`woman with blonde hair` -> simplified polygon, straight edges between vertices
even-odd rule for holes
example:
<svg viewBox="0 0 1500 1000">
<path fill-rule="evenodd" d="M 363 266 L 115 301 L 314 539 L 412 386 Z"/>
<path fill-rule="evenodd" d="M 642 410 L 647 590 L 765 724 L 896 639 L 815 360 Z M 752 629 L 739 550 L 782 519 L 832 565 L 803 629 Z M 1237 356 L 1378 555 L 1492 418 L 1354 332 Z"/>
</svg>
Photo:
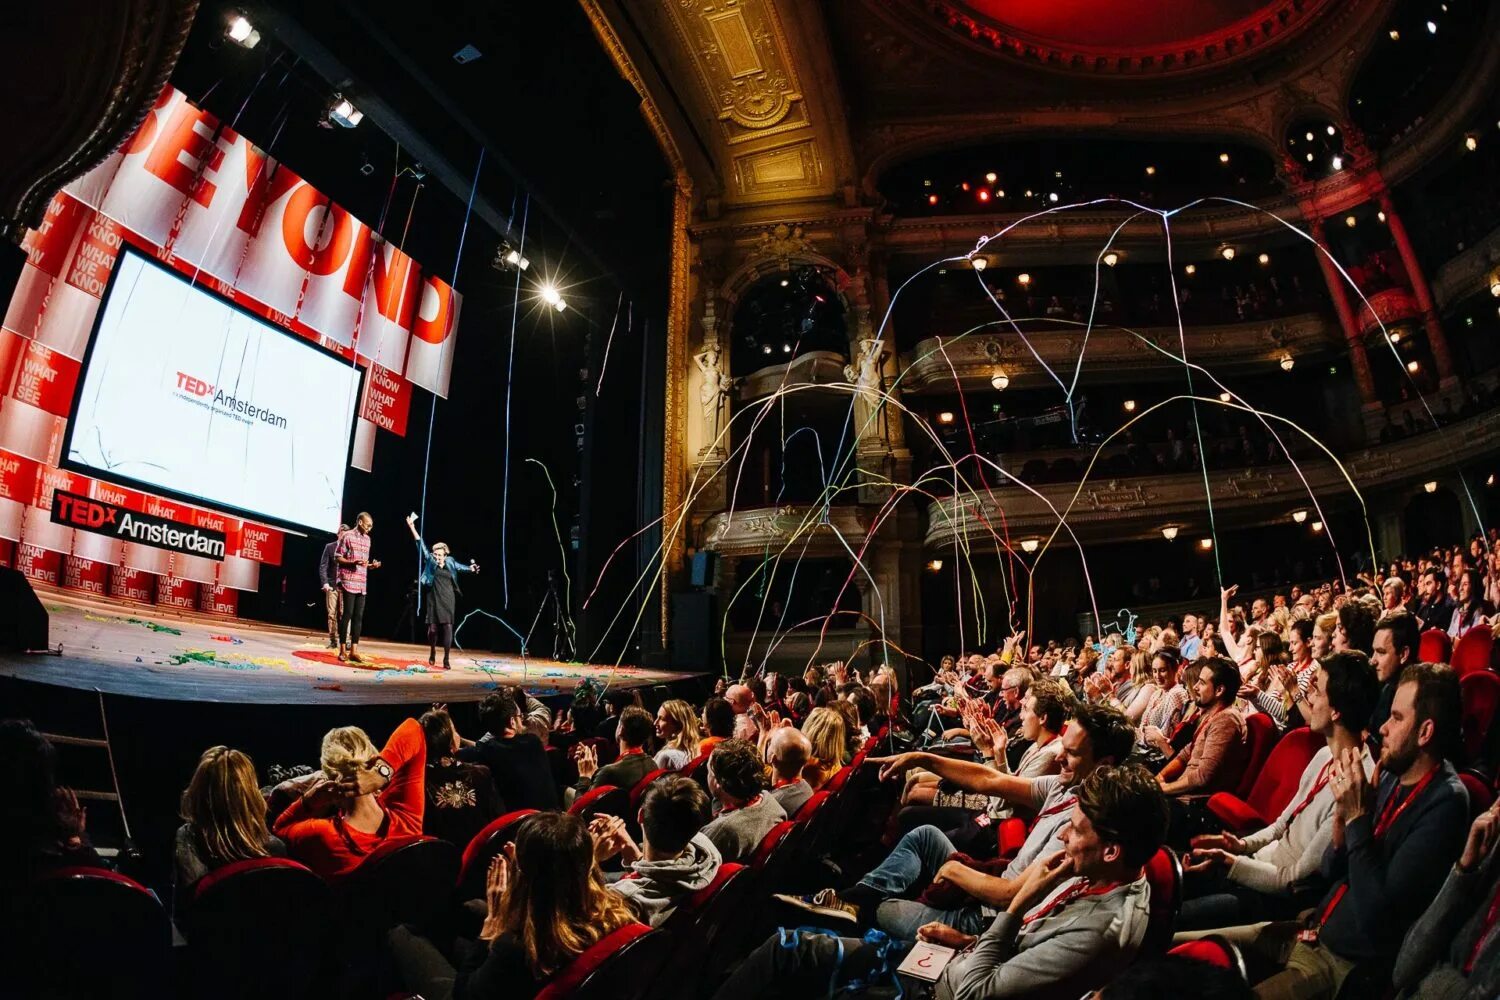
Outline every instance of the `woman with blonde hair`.
<svg viewBox="0 0 1500 1000">
<path fill-rule="evenodd" d="M 845 765 L 847 750 L 847 731 L 844 719 L 838 712 L 826 707 L 813 709 L 801 727 L 802 731 L 811 743 L 812 755 L 802 771 L 802 775 L 815 792 L 835 773 Z"/>
<path fill-rule="evenodd" d="M 665 701 L 659 708 L 655 721 L 655 734 L 665 743 L 654 757 L 656 768 L 677 770 L 689 763 L 697 754 L 701 736 L 697 714 L 689 702 L 679 699 Z"/>
<path fill-rule="evenodd" d="M 1121 703 L 1122 709 L 1133 724 L 1139 724 L 1147 708 L 1153 701 L 1160 690 L 1155 681 L 1152 664 L 1156 654 L 1139 647 L 1130 658 L 1132 690 L 1128 700 Z"/>
<path fill-rule="evenodd" d="M 486 889 L 486 914 L 476 946 L 462 941 L 456 970 L 430 942 L 404 927 L 392 932 L 389 942 L 404 985 L 430 998 L 451 997 L 455 1000 L 524 1000 L 535 996 L 548 980 L 588 948 L 620 928 L 637 921 L 625 897 L 609 888 L 595 858 L 608 855 L 624 832 L 622 822 L 599 816 L 587 826 L 582 818 L 565 813 L 540 812 L 521 821 L 515 839 L 489 866 Z"/>
<path fill-rule="evenodd" d="M 269 833 L 266 822 L 266 802 L 258 787 L 254 764 L 245 753 L 222 745 L 205 750 L 180 801 L 180 816 L 184 823 L 177 831 L 174 851 L 175 883 L 180 899 L 188 899 L 194 886 L 207 873 L 232 862 L 287 854 L 286 844 Z"/>
<path fill-rule="evenodd" d="M 425 798 L 426 738 L 418 719 L 408 719 L 395 730 L 383 749 L 377 751 L 362 728 L 342 727 L 327 732 L 321 744 L 322 778 L 284 810 L 274 823 L 274 832 L 285 839 L 290 855 L 329 880 L 349 874 L 369 853 L 388 839 L 422 835 Z"/>
</svg>

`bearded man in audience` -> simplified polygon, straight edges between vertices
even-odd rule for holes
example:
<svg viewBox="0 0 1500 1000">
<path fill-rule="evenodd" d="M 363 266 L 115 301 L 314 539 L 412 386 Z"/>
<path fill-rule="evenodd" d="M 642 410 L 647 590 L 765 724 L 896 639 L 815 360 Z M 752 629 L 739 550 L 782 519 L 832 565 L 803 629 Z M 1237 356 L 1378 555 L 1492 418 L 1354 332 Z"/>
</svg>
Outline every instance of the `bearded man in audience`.
<svg viewBox="0 0 1500 1000">
<path fill-rule="evenodd" d="M 1167 802 L 1149 774 L 1137 765 L 1099 767 L 1077 786 L 1076 799 L 1061 830 L 1061 850 L 1048 850 L 1025 867 L 1006 907 L 975 935 L 935 921 L 918 928 L 918 939 L 958 950 L 935 982 L 937 1000 L 1011 997 L 1072 998 L 1108 983 L 1133 961 L 1145 937 L 1150 917 L 1150 891 L 1143 868 L 1162 845 L 1167 825 Z M 776 934 L 754 951 L 715 995 L 717 1000 L 821 995 L 867 979 L 884 963 L 897 964 L 906 946 L 904 942 L 888 952 L 868 940 L 801 932 L 786 941 Z"/>
</svg>

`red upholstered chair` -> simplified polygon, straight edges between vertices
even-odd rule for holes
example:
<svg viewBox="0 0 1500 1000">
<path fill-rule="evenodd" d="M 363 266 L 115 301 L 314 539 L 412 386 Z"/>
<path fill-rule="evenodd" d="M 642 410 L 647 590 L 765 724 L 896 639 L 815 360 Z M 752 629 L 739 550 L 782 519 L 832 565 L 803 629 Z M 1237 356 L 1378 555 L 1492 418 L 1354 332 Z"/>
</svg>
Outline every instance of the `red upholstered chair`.
<svg viewBox="0 0 1500 1000">
<path fill-rule="evenodd" d="M 194 995 L 221 997 L 309 996 L 317 990 L 317 980 L 328 955 L 326 936 L 332 913 L 332 894 L 327 884 L 309 868 L 286 858 L 268 857 L 235 862 L 208 873 L 195 885 L 190 905 L 178 904 L 178 922 L 188 940 L 186 973 Z"/>
<path fill-rule="evenodd" d="M 1323 737 L 1302 726 L 1287 733 L 1272 749 L 1263 766 L 1250 772 L 1255 778 L 1246 798 L 1225 792 L 1216 793 L 1207 800 L 1207 808 L 1230 832 L 1243 833 L 1262 828 L 1275 820 L 1296 792 L 1302 774 L 1310 760 L 1325 744 Z"/>
<path fill-rule="evenodd" d="M 654 931 L 642 924 L 629 924 L 608 935 L 586 950 L 555 975 L 536 995 L 536 1000 L 639 1000 L 654 987 L 672 952 L 672 937 L 664 931 Z"/>
<path fill-rule="evenodd" d="M 154 998 L 168 994 L 163 972 L 169 967 L 170 930 L 167 915 L 156 895 L 134 880 L 104 869 L 68 867 L 40 875 L 19 905 L 20 925 L 7 933 L 14 951 L 1 979 L 0 994 L 21 997 L 125 997 Z"/>
<path fill-rule="evenodd" d="M 591 819 L 596 815 L 603 814 L 626 819 L 632 818 L 633 814 L 630 809 L 630 791 L 610 785 L 600 785 L 579 796 L 568 809 L 569 814 L 583 817 L 586 821 Z"/>
<path fill-rule="evenodd" d="M 678 770 L 678 774 L 694 779 L 707 790 L 707 765 L 711 753 L 703 753 L 694 758 Z"/>
<path fill-rule="evenodd" d="M 806 822 L 820 809 L 830 796 L 829 791 L 823 790 L 815 793 L 806 801 L 790 819 L 797 822 Z"/>
<path fill-rule="evenodd" d="M 534 809 L 524 809 L 507 813 L 490 822 L 473 837 L 463 852 L 456 887 L 456 895 L 459 900 L 479 899 L 484 897 L 488 867 L 493 858 L 505 845 L 514 839 L 520 822 L 538 811 Z"/>
<path fill-rule="evenodd" d="M 1500 677 L 1484 669 L 1460 675 L 1462 706 L 1462 732 L 1464 749 L 1467 761 L 1472 763 L 1480 756 L 1485 745 L 1486 737 L 1500 707 Z"/>
<path fill-rule="evenodd" d="M 1493 642 L 1492 628 L 1487 624 L 1480 624 L 1472 627 L 1460 637 L 1454 645 L 1450 662 L 1452 666 L 1461 678 L 1475 671 L 1489 671 Z"/>
<path fill-rule="evenodd" d="M 819 790 L 826 791 L 831 794 L 840 792 L 846 785 L 853 770 L 852 765 L 845 765 L 831 776 Z"/>
<path fill-rule="evenodd" d="M 1494 800 L 1495 794 L 1492 788 L 1479 777 L 1471 773 L 1461 772 L 1459 776 L 1469 796 L 1470 814 L 1471 822 L 1492 805 Z"/>
<path fill-rule="evenodd" d="M 646 792 L 655 781 L 673 772 L 669 769 L 657 769 L 648 773 L 629 790 L 629 801 L 630 807 L 629 816 L 625 817 L 633 822 L 636 813 Z"/>
<path fill-rule="evenodd" d="M 754 883 L 754 874 L 749 867 L 734 862 L 722 864 L 710 884 L 682 900 L 660 928 L 672 934 L 674 952 L 679 957 L 674 964 L 669 984 L 657 992 L 657 996 L 695 997 L 709 992 L 698 987 L 704 974 L 726 969 L 737 956 L 747 922 L 741 919 L 749 902 Z"/>
<path fill-rule="evenodd" d="M 1029 827 L 1025 821 L 1016 817 L 1009 817 L 997 824 L 997 858 L 1014 859 L 1019 852 L 1029 834 Z"/>
<path fill-rule="evenodd" d="M 1145 874 L 1151 889 L 1150 910 L 1147 930 L 1141 946 L 1141 956 L 1146 957 L 1162 954 L 1170 947 L 1175 922 L 1181 907 L 1182 895 L 1182 869 L 1178 856 L 1169 848 L 1162 846 L 1146 865 Z"/>
<path fill-rule="evenodd" d="M 755 875 L 762 895 L 772 892 L 784 891 L 787 886 L 798 844 L 791 836 L 799 825 L 788 819 L 778 824 L 770 830 L 762 840 L 751 860 L 750 866 Z"/>
<path fill-rule="evenodd" d="M 1248 799 L 1257 777 L 1277 742 L 1277 734 L 1274 721 L 1263 713 L 1258 712 L 1246 717 L 1246 751 L 1244 759 L 1244 769 L 1234 792 L 1240 799 Z"/>
<path fill-rule="evenodd" d="M 1236 972 L 1242 980 L 1248 981 L 1248 975 L 1242 953 L 1234 943 L 1219 935 L 1210 935 L 1205 937 L 1182 943 L 1171 948 L 1168 954 L 1203 962 L 1224 969 Z"/>
<path fill-rule="evenodd" d="M 618 746 L 614 740 L 601 737 L 591 737 L 579 741 L 578 746 L 588 745 L 593 747 L 596 755 L 598 765 L 602 767 L 615 761 L 618 756 Z"/>
<path fill-rule="evenodd" d="M 1452 652 L 1452 639 L 1442 628 L 1429 628 L 1421 633 L 1419 644 L 1418 657 L 1421 662 L 1432 663 L 1449 663 Z"/>
<path fill-rule="evenodd" d="M 424 924 L 438 914 L 448 900 L 460 868 L 460 855 L 454 844 L 427 836 L 388 839 L 368 855 L 337 887 L 347 918 L 382 932 L 401 923 Z"/>
</svg>

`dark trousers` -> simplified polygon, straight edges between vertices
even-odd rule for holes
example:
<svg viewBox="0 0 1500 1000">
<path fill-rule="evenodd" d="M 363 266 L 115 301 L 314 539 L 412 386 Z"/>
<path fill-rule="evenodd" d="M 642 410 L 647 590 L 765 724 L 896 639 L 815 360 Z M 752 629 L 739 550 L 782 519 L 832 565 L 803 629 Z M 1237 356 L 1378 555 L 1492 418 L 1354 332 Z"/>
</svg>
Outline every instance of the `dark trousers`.
<svg viewBox="0 0 1500 1000">
<path fill-rule="evenodd" d="M 778 931 L 750 954 L 714 995 L 714 1000 L 757 1000 L 761 998 L 822 997 L 854 981 L 866 981 L 882 967 L 877 947 L 861 939 L 797 932 L 793 943 L 785 946 Z M 860 991 L 854 995 L 894 996 L 889 974 L 878 977 L 881 984 L 867 993 Z M 905 942 L 892 945 L 886 959 L 893 970 L 911 946 Z"/>
<path fill-rule="evenodd" d="M 1282 896 L 1266 894 L 1231 881 L 1221 869 L 1203 873 L 1187 873 L 1183 886 L 1184 900 L 1175 926 L 1177 931 L 1198 931 L 1293 919 L 1305 908 L 1316 905 L 1323 892 L 1320 888 Z"/>
<path fill-rule="evenodd" d="M 428 627 L 428 635 L 430 648 L 429 663 L 435 659 L 437 645 L 441 643 L 444 650 L 443 664 L 448 667 L 452 643 L 453 629 L 452 623 L 430 623 Z"/>
<path fill-rule="evenodd" d="M 366 594 L 362 593 L 356 594 L 343 591 L 343 610 L 340 627 L 340 632 L 348 636 L 349 645 L 357 645 L 360 639 L 363 613 L 365 604 Z"/>
</svg>

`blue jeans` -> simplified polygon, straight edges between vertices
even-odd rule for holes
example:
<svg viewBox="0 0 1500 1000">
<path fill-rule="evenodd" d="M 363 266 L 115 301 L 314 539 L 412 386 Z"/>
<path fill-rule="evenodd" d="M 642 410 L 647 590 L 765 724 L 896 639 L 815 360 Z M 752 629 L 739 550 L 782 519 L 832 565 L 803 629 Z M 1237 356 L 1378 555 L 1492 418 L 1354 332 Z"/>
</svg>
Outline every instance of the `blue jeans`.
<svg viewBox="0 0 1500 1000">
<path fill-rule="evenodd" d="M 860 884 L 886 896 L 899 896 L 919 882 L 931 880 L 942 866 L 957 850 L 938 827 L 928 825 L 918 827 L 904 834 L 896 846 L 882 863 L 860 880 Z"/>
<path fill-rule="evenodd" d="M 917 931 L 924 925 L 931 922 L 941 923 L 967 934 L 980 935 L 992 922 L 984 916 L 980 907 L 973 904 L 954 910 L 943 910 L 928 906 L 914 900 L 892 899 L 880 904 L 876 912 L 875 925 L 893 938 L 910 941 L 917 937 Z"/>
</svg>

